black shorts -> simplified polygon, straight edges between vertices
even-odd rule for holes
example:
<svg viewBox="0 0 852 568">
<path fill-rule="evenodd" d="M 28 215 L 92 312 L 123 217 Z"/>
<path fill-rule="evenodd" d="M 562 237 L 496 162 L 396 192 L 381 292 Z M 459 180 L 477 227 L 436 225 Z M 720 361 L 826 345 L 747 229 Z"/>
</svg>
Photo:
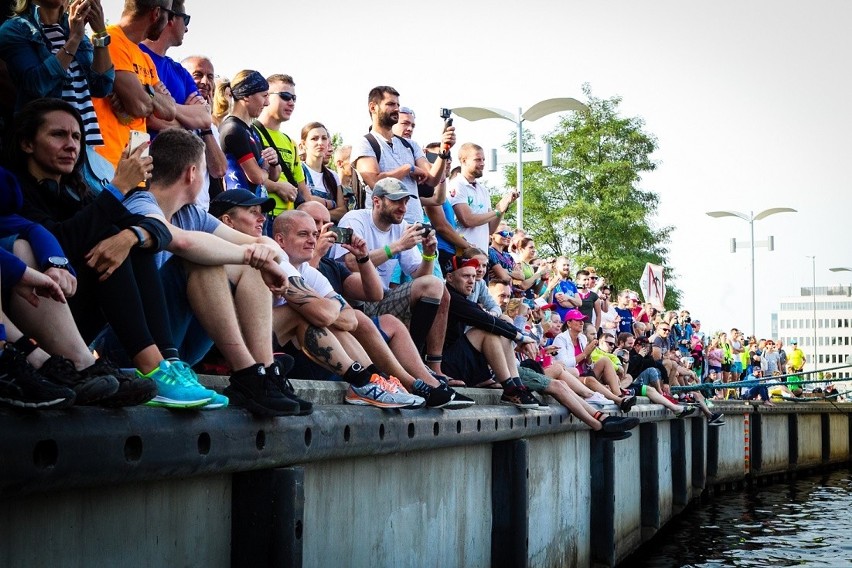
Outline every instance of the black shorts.
<svg viewBox="0 0 852 568">
<path fill-rule="evenodd" d="M 721 366 L 721 368 L 723 372 L 730 372 L 731 370 L 731 363 L 722 363 Z"/>
<path fill-rule="evenodd" d="M 475 349 L 469 341 L 466 336 L 462 336 L 448 349 L 443 352 L 442 369 L 447 375 L 462 380 L 470 387 L 492 379 L 490 368 L 484 355 Z"/>
</svg>

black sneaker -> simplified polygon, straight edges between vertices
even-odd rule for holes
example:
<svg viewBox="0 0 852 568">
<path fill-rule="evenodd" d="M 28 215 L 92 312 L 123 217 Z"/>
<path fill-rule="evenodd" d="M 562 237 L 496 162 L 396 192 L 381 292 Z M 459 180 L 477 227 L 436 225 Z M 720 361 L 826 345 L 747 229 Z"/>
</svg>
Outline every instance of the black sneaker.
<svg viewBox="0 0 852 568">
<path fill-rule="evenodd" d="M 602 431 L 605 432 L 623 432 L 635 428 L 640 422 L 639 418 L 632 417 L 609 416 L 601 421 L 603 426 Z"/>
<path fill-rule="evenodd" d="M 443 384 L 441 388 L 447 389 L 453 396 L 451 403 L 444 408 L 449 409 L 456 409 L 465 408 L 471 406 L 475 404 L 474 400 L 458 392 L 452 388 Z"/>
<path fill-rule="evenodd" d="M 426 399 L 425 406 L 429 408 L 450 408 L 449 406 L 453 400 L 453 394 L 448 388 L 443 385 L 435 387 L 429 385 L 420 379 L 416 379 L 410 393 Z"/>
<path fill-rule="evenodd" d="M 620 431 L 608 432 L 601 430 L 594 433 L 603 440 L 616 441 L 626 439 L 631 437 L 632 433 L 628 431 Z"/>
<path fill-rule="evenodd" d="M 724 414 L 720 413 L 712 413 L 708 421 L 708 426 L 715 427 L 721 426 L 725 424 Z"/>
<path fill-rule="evenodd" d="M 289 357 L 289 363 L 285 360 L 281 360 L 280 355 L 276 356 L 276 360 L 268 367 L 266 367 L 266 372 L 277 385 L 279 390 L 288 398 L 298 403 L 299 407 L 298 415 L 302 416 L 311 414 L 313 410 L 313 403 L 297 396 L 294 388 L 285 374 L 293 367 L 293 358 L 285 354 L 284 357 Z"/>
<path fill-rule="evenodd" d="M 15 407 L 35 409 L 48 408 L 65 408 L 73 405 L 76 395 L 72 389 L 52 383 L 38 373 L 26 360 L 25 356 L 14 348 L 9 342 L 0 353 L 0 403 Z"/>
<path fill-rule="evenodd" d="M 224 389 L 224 394 L 236 405 L 244 407 L 254 413 L 269 416 L 290 416 L 297 415 L 301 409 L 299 403 L 285 395 L 279 388 L 276 382 L 270 378 L 262 364 L 255 364 L 248 368 L 232 374 L 230 378 L 230 385 Z"/>
<path fill-rule="evenodd" d="M 115 393 L 97 402 L 98 406 L 109 408 L 117 408 L 141 405 L 154 399 L 158 395 L 157 385 L 153 380 L 141 377 L 134 371 L 130 373 L 123 371 L 102 355 L 96 360 L 95 364 L 79 372 L 90 375 L 105 373 L 111 374 L 118 381 L 118 388 Z"/>
<path fill-rule="evenodd" d="M 537 409 L 541 407 L 539 402 L 526 386 L 507 385 L 504 390 L 500 400 L 501 404 L 510 404 L 522 409 Z"/>
<path fill-rule="evenodd" d="M 41 375 L 53 383 L 71 388 L 76 393 L 75 404 L 84 405 L 100 400 L 117 392 L 119 387 L 118 380 L 109 372 L 105 369 L 100 369 L 90 372 L 91 367 L 84 372 L 77 371 L 74 365 L 71 361 L 60 356 L 53 355 L 37 370 Z"/>
<path fill-rule="evenodd" d="M 621 411 L 626 413 L 630 411 L 637 401 L 637 397 L 635 395 L 631 395 L 624 398 L 619 406 Z"/>
</svg>

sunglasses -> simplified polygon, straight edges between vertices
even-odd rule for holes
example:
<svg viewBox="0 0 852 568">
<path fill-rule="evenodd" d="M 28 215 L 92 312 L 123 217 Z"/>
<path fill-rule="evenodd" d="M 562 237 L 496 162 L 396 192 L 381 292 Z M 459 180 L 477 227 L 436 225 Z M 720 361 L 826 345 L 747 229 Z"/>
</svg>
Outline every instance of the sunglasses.
<svg viewBox="0 0 852 568">
<path fill-rule="evenodd" d="M 668 332 L 671 330 L 668 328 L 659 328 L 659 330 L 657 331 L 664 332 Z"/>
<path fill-rule="evenodd" d="M 169 21 L 173 20 L 175 17 L 179 17 L 183 19 L 185 27 L 188 27 L 190 22 L 191 17 L 189 14 L 176 12 L 166 8 L 161 8 L 169 15 Z"/>
<path fill-rule="evenodd" d="M 506 238 L 510 238 L 514 236 L 514 232 L 506 231 L 501 231 L 496 234 L 500 236 L 501 237 Z"/>
<path fill-rule="evenodd" d="M 609 341 L 605 342 L 607 345 L 614 348 L 616 345 L 616 343 L 614 342 L 610 342 Z"/>
<path fill-rule="evenodd" d="M 296 95 L 293 94 L 288 92 L 277 92 L 273 93 L 268 93 L 271 95 L 276 95 L 280 97 L 282 99 L 287 102 L 291 102 L 291 101 L 295 102 L 297 99 Z"/>
</svg>

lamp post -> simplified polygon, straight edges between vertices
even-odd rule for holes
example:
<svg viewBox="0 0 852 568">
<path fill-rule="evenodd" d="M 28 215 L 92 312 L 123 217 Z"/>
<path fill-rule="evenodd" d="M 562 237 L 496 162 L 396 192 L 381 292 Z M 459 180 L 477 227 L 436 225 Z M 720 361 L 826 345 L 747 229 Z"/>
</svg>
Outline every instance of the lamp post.
<svg viewBox="0 0 852 568">
<path fill-rule="evenodd" d="M 588 106 L 572 98 L 553 98 L 538 102 L 524 112 L 519 106 L 517 116 L 508 111 L 496 108 L 486 107 L 463 107 L 453 108 L 452 112 L 460 117 L 470 121 L 476 121 L 491 118 L 498 118 L 510 121 L 517 126 L 517 160 L 516 189 L 518 193 L 517 208 L 517 216 L 518 228 L 523 229 L 523 121 L 534 121 L 553 113 L 567 111 L 588 111 Z"/>
<path fill-rule="evenodd" d="M 728 217 L 734 217 L 739 218 L 749 223 L 751 240 L 748 244 L 751 249 L 751 284 L 752 306 L 752 335 L 756 337 L 755 296 L 755 255 L 754 250 L 756 246 L 766 246 L 770 251 L 774 249 L 774 239 L 771 237 L 766 241 L 759 243 L 755 243 L 754 238 L 754 222 L 761 220 L 774 214 L 789 212 L 797 212 L 795 209 L 780 207 L 778 208 L 772 208 L 762 211 L 755 216 L 752 210 L 747 214 L 735 211 L 716 211 L 706 212 L 707 215 L 715 218 Z M 732 240 L 732 252 L 736 252 L 736 239 Z"/>
<path fill-rule="evenodd" d="M 817 312 L 816 291 L 815 268 L 815 255 L 806 257 L 812 259 L 812 286 L 813 314 L 813 328 L 814 356 L 813 362 L 815 370 L 817 368 L 818 360 L 817 331 Z"/>
</svg>

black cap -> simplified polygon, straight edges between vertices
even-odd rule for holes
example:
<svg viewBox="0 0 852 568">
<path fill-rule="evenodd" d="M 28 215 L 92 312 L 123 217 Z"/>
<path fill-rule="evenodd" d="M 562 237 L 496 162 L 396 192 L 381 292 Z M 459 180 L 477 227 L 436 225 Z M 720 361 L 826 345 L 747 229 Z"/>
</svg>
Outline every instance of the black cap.
<svg viewBox="0 0 852 568">
<path fill-rule="evenodd" d="M 209 208 L 209 213 L 215 217 L 219 217 L 232 208 L 236 206 L 249 207 L 256 205 L 260 205 L 263 213 L 267 213 L 273 209 L 275 204 L 274 199 L 267 197 L 258 197 L 250 191 L 245 189 L 234 189 L 225 191 L 216 196 L 210 203 Z"/>
</svg>

